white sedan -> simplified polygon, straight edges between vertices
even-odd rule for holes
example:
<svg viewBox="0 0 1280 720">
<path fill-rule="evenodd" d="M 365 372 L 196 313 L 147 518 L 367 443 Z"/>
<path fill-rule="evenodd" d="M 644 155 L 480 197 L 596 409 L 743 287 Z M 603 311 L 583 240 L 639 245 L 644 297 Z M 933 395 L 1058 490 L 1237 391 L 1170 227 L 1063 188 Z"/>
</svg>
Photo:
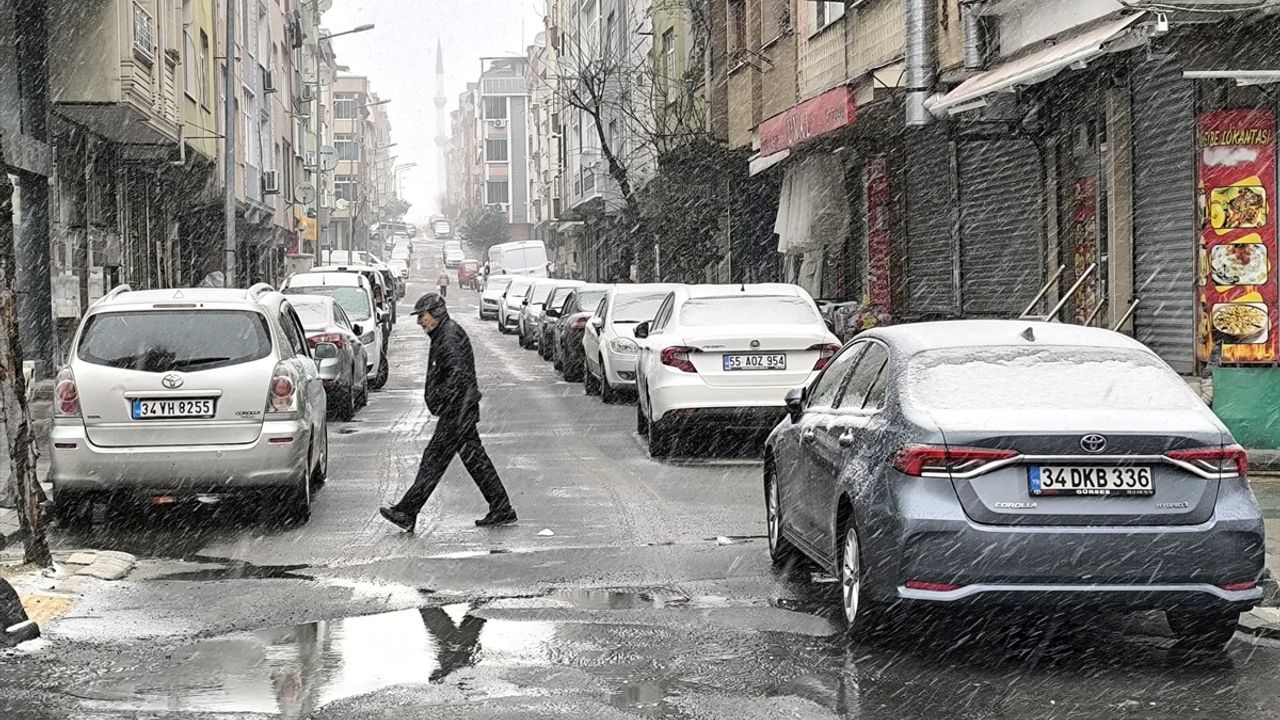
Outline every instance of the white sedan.
<svg viewBox="0 0 1280 720">
<path fill-rule="evenodd" d="M 787 390 L 807 383 L 815 371 L 821 370 L 840 349 L 839 340 L 828 330 L 813 300 L 801 287 L 785 284 L 753 285 L 703 285 L 677 288 L 666 297 L 652 322 L 644 323 L 633 329 L 641 350 L 637 369 L 637 430 L 647 437 L 651 457 L 664 457 L 670 454 L 672 441 L 682 427 L 694 424 L 719 428 L 771 429 L 784 414 Z"/>
<path fill-rule="evenodd" d="M 585 361 L 584 387 L 587 394 L 599 393 L 605 403 L 615 402 L 621 390 L 629 390 L 635 387 L 635 370 L 639 349 L 634 339 L 633 330 L 639 324 L 653 319 L 663 300 L 680 285 L 655 283 L 651 284 L 615 284 L 586 327 L 582 341 Z"/>
</svg>

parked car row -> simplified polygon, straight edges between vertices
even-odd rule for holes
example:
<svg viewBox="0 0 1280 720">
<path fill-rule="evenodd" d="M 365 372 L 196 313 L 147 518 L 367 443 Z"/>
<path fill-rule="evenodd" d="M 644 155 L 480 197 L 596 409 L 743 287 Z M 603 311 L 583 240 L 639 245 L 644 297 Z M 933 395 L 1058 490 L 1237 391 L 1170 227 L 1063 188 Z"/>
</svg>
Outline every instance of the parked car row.
<svg viewBox="0 0 1280 720">
<path fill-rule="evenodd" d="M 844 626 L 857 636 L 894 624 L 893 615 L 925 607 L 1001 607 L 1074 615 L 1108 609 L 1162 610 L 1180 648 L 1218 652 L 1231 640 L 1239 614 L 1261 602 L 1265 542 L 1262 514 L 1247 481 L 1247 456 L 1216 416 L 1155 353 L 1131 338 L 1105 330 L 1031 321 L 958 321 L 875 327 L 840 344 L 809 294 L 792 285 L 595 285 L 571 281 L 492 277 L 480 311 L 564 373 L 607 402 L 635 396 L 637 428 L 653 457 L 666 457 L 688 429 L 771 429 L 763 447 L 763 494 L 770 556 L 781 565 L 801 558 L 838 578 Z"/>
</svg>

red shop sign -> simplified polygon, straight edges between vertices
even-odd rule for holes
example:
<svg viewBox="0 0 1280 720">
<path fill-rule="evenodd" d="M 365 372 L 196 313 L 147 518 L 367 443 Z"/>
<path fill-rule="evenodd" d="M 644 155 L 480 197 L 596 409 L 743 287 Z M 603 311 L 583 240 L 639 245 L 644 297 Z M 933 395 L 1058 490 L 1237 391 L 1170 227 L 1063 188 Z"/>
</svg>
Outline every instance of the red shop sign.
<svg viewBox="0 0 1280 720">
<path fill-rule="evenodd" d="M 760 156 L 771 155 L 843 127 L 853 124 L 856 116 L 856 107 L 852 86 L 841 86 L 810 99 L 764 121 L 759 126 Z"/>
<path fill-rule="evenodd" d="M 1199 360 L 1207 361 L 1219 345 L 1223 363 L 1274 363 L 1280 360 L 1280 309 L 1277 289 L 1276 157 L 1275 114 L 1265 110 L 1230 110 L 1203 114 L 1199 120 L 1198 145 L 1199 155 L 1198 190 L 1202 226 L 1199 245 L 1200 269 Z"/>
</svg>

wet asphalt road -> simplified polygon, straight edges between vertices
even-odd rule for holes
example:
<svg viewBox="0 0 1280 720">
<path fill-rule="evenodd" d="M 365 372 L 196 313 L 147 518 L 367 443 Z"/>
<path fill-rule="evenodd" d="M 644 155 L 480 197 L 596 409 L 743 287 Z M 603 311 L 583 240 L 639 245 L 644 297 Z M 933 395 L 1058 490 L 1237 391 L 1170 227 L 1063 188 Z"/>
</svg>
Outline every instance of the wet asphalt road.
<svg viewBox="0 0 1280 720">
<path fill-rule="evenodd" d="M 308 526 L 289 530 L 264 521 L 251 502 L 147 511 L 109 522 L 86 537 L 56 537 L 59 548 L 96 547 L 133 551 L 145 560 L 127 581 L 89 584 L 69 614 L 46 628 L 46 639 L 21 652 L 0 655 L 0 718 L 917 718 L 1280 718 L 1280 644 L 1238 637 L 1222 657 L 1187 659 L 1173 649 L 1159 617 L 1036 618 L 931 616 L 903 621 L 894 634 L 857 646 L 841 638 L 834 624 L 836 588 L 802 568 L 773 570 L 766 555 L 759 466 L 751 438 L 718 438 L 719 445 L 667 463 L 651 462 L 634 430 L 634 407 L 605 405 L 558 379 L 548 364 L 476 318 L 476 295 L 453 288 L 449 303 L 473 338 L 485 397 L 481 431 L 522 519 L 512 528 L 476 530 L 485 503 L 457 462 L 420 518 L 418 535 L 400 535 L 376 514 L 406 488 L 433 424 L 420 402 L 427 343 L 406 314 L 394 335 L 392 380 L 352 422 L 332 424 L 330 474 Z M 438 274 L 438 244 L 418 243 L 409 301 Z"/>
</svg>

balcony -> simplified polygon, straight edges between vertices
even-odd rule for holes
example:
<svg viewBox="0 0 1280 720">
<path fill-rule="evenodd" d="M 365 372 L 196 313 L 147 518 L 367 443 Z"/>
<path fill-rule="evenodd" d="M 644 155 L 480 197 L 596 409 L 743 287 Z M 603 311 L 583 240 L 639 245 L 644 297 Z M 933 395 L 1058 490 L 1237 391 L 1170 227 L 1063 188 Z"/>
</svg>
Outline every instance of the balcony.
<svg viewBox="0 0 1280 720">
<path fill-rule="evenodd" d="M 50 95 L 60 114 L 118 143 L 141 145 L 166 145 L 177 142 L 181 122 L 177 66 L 181 37 L 159 23 L 147 7 L 135 0 L 50 0 L 48 12 L 49 27 L 58 30 L 49 34 L 48 45 Z"/>
</svg>

